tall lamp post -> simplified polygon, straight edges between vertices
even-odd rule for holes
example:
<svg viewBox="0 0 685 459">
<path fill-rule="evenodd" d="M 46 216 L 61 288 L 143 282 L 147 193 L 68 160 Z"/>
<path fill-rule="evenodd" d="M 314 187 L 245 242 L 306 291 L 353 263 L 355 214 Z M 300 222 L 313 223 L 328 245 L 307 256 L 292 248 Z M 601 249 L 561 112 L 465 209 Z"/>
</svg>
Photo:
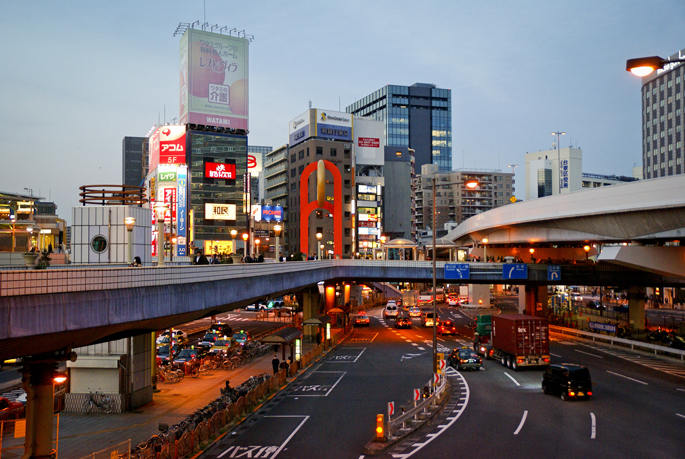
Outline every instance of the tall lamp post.
<svg viewBox="0 0 685 459">
<path fill-rule="evenodd" d="M 657 56 L 636 58 L 627 60 L 626 65 L 626 70 L 638 76 L 643 77 L 649 75 L 655 70 L 660 69 L 667 65 L 672 63 L 685 62 L 685 59 L 679 59 L 667 60 Z"/>
<path fill-rule="evenodd" d="M 154 205 L 154 210 L 157 217 L 158 229 L 157 239 L 158 261 L 158 266 L 164 266 L 164 219 L 166 210 L 169 208 L 168 204 L 164 202 L 156 202 Z"/>
<path fill-rule="evenodd" d="M 487 248 L 488 238 L 483 238 L 482 241 L 484 252 L 484 262 L 487 262 Z"/>
<path fill-rule="evenodd" d="M 133 263 L 133 258 L 132 237 L 132 233 L 135 223 L 135 217 L 126 217 L 124 220 L 125 227 L 126 225 L 128 239 L 127 243 L 128 249 L 128 262 L 129 264 Z"/>
<path fill-rule="evenodd" d="M 275 259 L 280 262 L 280 255 L 279 238 L 282 227 L 280 224 L 276 224 L 275 226 L 274 224 L 274 234 L 276 239 L 275 242 Z"/>
<path fill-rule="evenodd" d="M 323 236 L 323 234 L 321 233 L 316 233 L 317 245 L 317 259 L 321 259 L 322 254 L 321 250 L 323 246 L 321 244 L 321 240 Z"/>
<path fill-rule="evenodd" d="M 587 264 L 588 262 L 588 254 L 589 256 L 590 247 L 589 245 L 585 245 L 583 248 L 585 252 L 585 260 Z"/>
<path fill-rule="evenodd" d="M 259 248 L 261 241 L 259 238 L 255 238 L 254 241 L 255 249 L 255 253 L 254 255 L 258 256 L 260 252 L 259 249 Z"/>
<path fill-rule="evenodd" d="M 432 277 L 433 285 L 432 296 L 433 328 L 433 349 L 432 370 L 433 374 L 438 372 L 437 347 L 437 316 L 436 293 L 437 289 L 436 274 L 436 234 L 437 230 L 436 219 L 436 185 L 437 177 L 433 174 L 432 181 L 432 192 L 433 196 L 432 205 L 432 223 L 433 227 L 432 234 Z M 478 186 L 479 182 L 474 179 L 469 179 L 463 182 L 467 188 L 474 189 Z"/>
</svg>

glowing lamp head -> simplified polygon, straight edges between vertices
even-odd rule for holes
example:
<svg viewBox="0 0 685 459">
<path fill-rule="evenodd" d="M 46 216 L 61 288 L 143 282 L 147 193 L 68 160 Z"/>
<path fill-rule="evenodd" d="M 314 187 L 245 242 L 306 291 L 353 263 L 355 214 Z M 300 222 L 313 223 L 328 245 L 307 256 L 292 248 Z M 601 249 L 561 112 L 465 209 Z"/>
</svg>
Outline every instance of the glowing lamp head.
<svg viewBox="0 0 685 459">
<path fill-rule="evenodd" d="M 245 241 L 247 241 L 249 237 L 250 236 L 246 233 L 243 233 L 242 235 L 242 239 Z"/>
<path fill-rule="evenodd" d="M 627 60 L 626 65 L 626 70 L 640 77 L 646 76 L 652 73 L 654 70 L 662 68 L 668 61 L 663 59 L 658 56 L 650 56 L 648 57 L 636 58 Z"/>
<path fill-rule="evenodd" d="M 471 189 L 475 189 L 478 185 L 478 181 L 475 179 L 470 179 L 464 182 L 464 183 L 467 188 Z"/>
<path fill-rule="evenodd" d="M 321 233 L 316 233 L 316 238 L 319 240 L 321 240 L 323 236 L 323 234 Z"/>
<path fill-rule="evenodd" d="M 234 240 L 237 235 L 237 230 L 234 229 L 230 231 L 230 235 Z"/>
<path fill-rule="evenodd" d="M 125 218 L 124 219 L 124 223 L 127 229 L 127 231 L 132 231 L 135 223 L 135 218 L 133 217 L 127 217 Z"/>
<path fill-rule="evenodd" d="M 590 247 L 589 245 L 585 245 L 583 248 L 586 253 L 590 251 Z"/>
<path fill-rule="evenodd" d="M 532 254 L 536 251 L 535 250 L 534 248 L 530 248 L 529 251 L 530 254 Z"/>
</svg>

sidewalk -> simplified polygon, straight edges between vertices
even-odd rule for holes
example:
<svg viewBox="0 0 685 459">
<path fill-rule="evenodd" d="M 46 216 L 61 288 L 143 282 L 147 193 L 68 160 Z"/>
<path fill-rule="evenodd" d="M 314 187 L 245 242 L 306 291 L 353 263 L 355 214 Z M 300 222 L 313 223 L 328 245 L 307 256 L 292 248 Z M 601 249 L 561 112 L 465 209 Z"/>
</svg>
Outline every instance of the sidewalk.
<svg viewBox="0 0 685 459">
<path fill-rule="evenodd" d="M 161 391 L 154 394 L 152 402 L 131 412 L 119 414 L 90 414 L 60 413 L 58 457 L 74 459 L 82 458 L 95 452 L 131 439 L 131 449 L 147 440 L 153 435 L 159 433 L 159 424 L 164 423 L 170 426 L 177 423 L 215 399 L 220 395 L 220 388 L 224 387 L 225 381 L 230 380 L 231 387 L 237 387 L 251 376 L 263 373 L 273 374 L 271 363 L 274 354 L 281 356 L 280 350 L 275 353 L 269 353 L 234 371 L 215 370 L 209 376 L 196 378 L 188 376 L 177 384 L 158 383 L 156 388 Z M 315 343 L 303 343 L 303 356 L 315 347 Z"/>
</svg>

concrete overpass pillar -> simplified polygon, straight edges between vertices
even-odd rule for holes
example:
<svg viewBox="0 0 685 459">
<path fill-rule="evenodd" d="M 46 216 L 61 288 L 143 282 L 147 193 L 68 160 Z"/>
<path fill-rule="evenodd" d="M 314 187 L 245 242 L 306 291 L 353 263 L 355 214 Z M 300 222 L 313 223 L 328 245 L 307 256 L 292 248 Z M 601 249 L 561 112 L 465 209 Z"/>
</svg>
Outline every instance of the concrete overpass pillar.
<svg viewBox="0 0 685 459">
<path fill-rule="evenodd" d="M 525 285 L 525 314 L 533 316 L 544 317 L 548 317 L 548 300 L 547 285 Z"/>
<path fill-rule="evenodd" d="M 303 293 L 302 296 L 303 320 L 313 317 L 319 314 L 318 306 L 319 300 L 319 293 L 311 290 Z M 318 327 L 314 326 L 303 326 L 303 338 L 309 342 L 312 342 L 316 340 L 316 335 L 318 331 Z"/>
<path fill-rule="evenodd" d="M 645 329 L 645 288 L 643 287 L 634 286 L 628 288 L 628 318 L 629 326 L 636 329 Z"/>
<path fill-rule="evenodd" d="M 24 385 L 29 386 L 27 391 L 27 410 L 25 448 L 23 458 L 39 459 L 54 458 L 56 453 L 52 448 L 53 434 L 54 394 L 54 379 L 57 368 L 57 361 L 43 360 L 41 361 L 29 361 L 24 366 Z"/>
<path fill-rule="evenodd" d="M 490 290 L 488 284 L 469 284 L 469 288 L 470 300 L 472 304 L 481 306 L 486 307 L 490 305 Z"/>
</svg>

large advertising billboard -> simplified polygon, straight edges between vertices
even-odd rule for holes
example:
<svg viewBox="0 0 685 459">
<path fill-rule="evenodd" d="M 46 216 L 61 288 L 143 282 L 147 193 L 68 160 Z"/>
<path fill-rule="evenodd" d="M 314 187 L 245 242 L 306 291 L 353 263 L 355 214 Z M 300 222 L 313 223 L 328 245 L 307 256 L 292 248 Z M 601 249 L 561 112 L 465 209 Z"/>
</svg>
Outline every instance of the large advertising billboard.
<svg viewBox="0 0 685 459">
<path fill-rule="evenodd" d="M 357 165 L 384 165 L 384 151 L 385 143 L 383 122 L 378 120 L 354 116 L 354 133 L 355 157 Z"/>
<path fill-rule="evenodd" d="M 310 112 L 309 110 L 294 119 L 290 121 L 289 126 L 289 144 L 291 147 L 301 142 L 310 137 Z"/>
<path fill-rule="evenodd" d="M 248 130 L 248 40 L 189 28 L 180 41 L 180 116 L 181 124 L 188 123 L 245 130 Z"/>
<path fill-rule="evenodd" d="M 316 136 L 318 137 L 339 140 L 343 140 L 352 141 L 352 116 L 354 115 L 348 113 L 317 109 L 316 112 Z"/>
</svg>

